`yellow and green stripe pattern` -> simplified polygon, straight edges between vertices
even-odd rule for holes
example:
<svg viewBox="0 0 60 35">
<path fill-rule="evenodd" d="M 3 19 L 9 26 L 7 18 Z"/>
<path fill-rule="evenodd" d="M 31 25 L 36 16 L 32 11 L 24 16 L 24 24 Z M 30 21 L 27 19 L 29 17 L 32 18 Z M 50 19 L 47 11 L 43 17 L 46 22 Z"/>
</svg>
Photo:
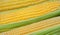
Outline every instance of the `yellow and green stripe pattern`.
<svg viewBox="0 0 60 35">
<path fill-rule="evenodd" d="M 3 1 L 5 0 L 0 0 L 0 35 L 54 35 L 55 33 L 58 34 L 56 33 L 60 34 L 59 30 L 60 32 L 60 1 L 59 3 L 60 0 L 9 0 Z"/>
<path fill-rule="evenodd" d="M 47 29 L 54 26 L 59 25 L 60 25 L 60 16 L 58 17 L 56 17 L 49 19 L 38 22 L 28 25 L 14 29 L 10 31 L 5 32 L 2 34 L 9 35 L 24 35 L 32 32 L 33 34 L 34 32 L 34 31 L 43 30 L 47 28 Z M 60 29 L 60 28 L 59 27 L 59 29 Z M 37 33 L 35 33 L 35 34 L 36 34 Z M 44 33 L 43 32 L 43 34 L 44 34 Z"/>
</svg>

